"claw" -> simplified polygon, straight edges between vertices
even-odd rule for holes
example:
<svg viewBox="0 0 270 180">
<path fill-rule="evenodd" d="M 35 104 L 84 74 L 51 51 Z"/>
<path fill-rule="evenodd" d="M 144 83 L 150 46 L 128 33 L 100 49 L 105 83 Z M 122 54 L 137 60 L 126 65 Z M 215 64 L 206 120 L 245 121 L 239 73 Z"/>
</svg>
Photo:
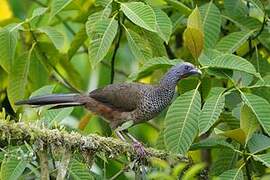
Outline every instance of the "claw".
<svg viewBox="0 0 270 180">
<path fill-rule="evenodd" d="M 144 159 L 148 154 L 144 146 L 138 141 L 134 141 L 133 144 L 133 146 L 134 150 L 140 159 Z"/>
</svg>

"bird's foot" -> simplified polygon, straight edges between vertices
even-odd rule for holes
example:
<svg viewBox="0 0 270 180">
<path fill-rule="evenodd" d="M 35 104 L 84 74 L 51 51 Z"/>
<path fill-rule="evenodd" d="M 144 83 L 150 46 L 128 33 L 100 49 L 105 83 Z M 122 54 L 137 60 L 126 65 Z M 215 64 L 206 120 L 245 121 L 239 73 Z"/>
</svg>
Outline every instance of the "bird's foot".
<svg viewBox="0 0 270 180">
<path fill-rule="evenodd" d="M 138 141 L 134 141 L 133 144 L 134 151 L 135 151 L 139 159 L 144 159 L 148 154 L 144 146 Z"/>
</svg>

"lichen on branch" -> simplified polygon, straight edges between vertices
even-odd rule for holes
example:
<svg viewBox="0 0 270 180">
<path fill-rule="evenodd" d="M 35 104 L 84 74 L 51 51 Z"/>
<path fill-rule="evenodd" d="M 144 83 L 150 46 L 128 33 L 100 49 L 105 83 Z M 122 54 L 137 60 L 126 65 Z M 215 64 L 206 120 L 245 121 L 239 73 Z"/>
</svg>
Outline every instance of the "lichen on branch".
<svg viewBox="0 0 270 180">
<path fill-rule="evenodd" d="M 68 149 L 72 152 L 76 151 L 83 152 L 100 152 L 105 153 L 106 157 L 112 158 L 120 155 L 124 155 L 131 156 L 136 154 L 131 144 L 122 141 L 115 138 L 109 137 L 103 137 L 96 134 L 90 134 L 86 136 L 80 134 L 76 132 L 68 132 L 64 130 L 54 129 L 49 129 L 43 126 L 34 123 L 18 122 L 16 123 L 0 119 L 0 138 L 7 141 L 11 139 L 16 141 L 17 144 L 26 142 L 30 144 L 41 144 L 44 146 L 64 147 Z M 149 157 L 154 157 L 163 159 L 172 158 L 176 158 L 181 161 L 185 162 L 189 162 L 188 158 L 180 155 L 176 155 L 163 151 L 152 148 L 146 148 Z"/>
</svg>

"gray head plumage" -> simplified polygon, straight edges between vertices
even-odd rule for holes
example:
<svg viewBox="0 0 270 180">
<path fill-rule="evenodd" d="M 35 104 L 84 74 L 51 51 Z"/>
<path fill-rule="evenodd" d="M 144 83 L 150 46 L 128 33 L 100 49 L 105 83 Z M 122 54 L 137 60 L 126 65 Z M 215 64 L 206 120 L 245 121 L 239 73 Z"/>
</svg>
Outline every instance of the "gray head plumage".
<svg viewBox="0 0 270 180">
<path fill-rule="evenodd" d="M 185 63 L 181 63 L 174 66 L 164 75 L 160 82 L 160 85 L 163 86 L 167 87 L 174 88 L 179 80 L 187 77 L 192 75 L 199 74 L 199 75 L 203 73 L 202 72 L 192 64 L 187 62 L 183 62 Z"/>
</svg>

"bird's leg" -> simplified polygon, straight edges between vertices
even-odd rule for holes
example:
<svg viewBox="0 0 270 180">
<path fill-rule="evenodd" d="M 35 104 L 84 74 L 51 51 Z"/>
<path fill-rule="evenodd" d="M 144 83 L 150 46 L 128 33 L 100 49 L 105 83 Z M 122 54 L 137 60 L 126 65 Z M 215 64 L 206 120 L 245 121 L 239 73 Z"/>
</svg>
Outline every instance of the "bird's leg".
<svg viewBox="0 0 270 180">
<path fill-rule="evenodd" d="M 144 146 L 134 137 L 129 133 L 128 132 L 127 130 L 124 130 L 120 131 L 115 131 L 116 134 L 122 141 L 127 142 L 126 138 L 123 136 L 126 135 L 132 142 L 133 147 L 137 154 L 138 154 L 139 158 L 143 158 L 147 156 L 147 153 Z"/>
<path fill-rule="evenodd" d="M 145 148 L 142 143 L 141 143 L 134 137 L 129 133 L 127 132 L 129 131 L 125 130 L 122 132 L 132 141 L 134 150 L 136 151 L 140 158 L 143 158 L 147 156 L 147 152 Z"/>
<path fill-rule="evenodd" d="M 126 140 L 123 135 L 121 131 L 115 131 L 116 135 L 123 141 L 126 142 Z"/>
</svg>

